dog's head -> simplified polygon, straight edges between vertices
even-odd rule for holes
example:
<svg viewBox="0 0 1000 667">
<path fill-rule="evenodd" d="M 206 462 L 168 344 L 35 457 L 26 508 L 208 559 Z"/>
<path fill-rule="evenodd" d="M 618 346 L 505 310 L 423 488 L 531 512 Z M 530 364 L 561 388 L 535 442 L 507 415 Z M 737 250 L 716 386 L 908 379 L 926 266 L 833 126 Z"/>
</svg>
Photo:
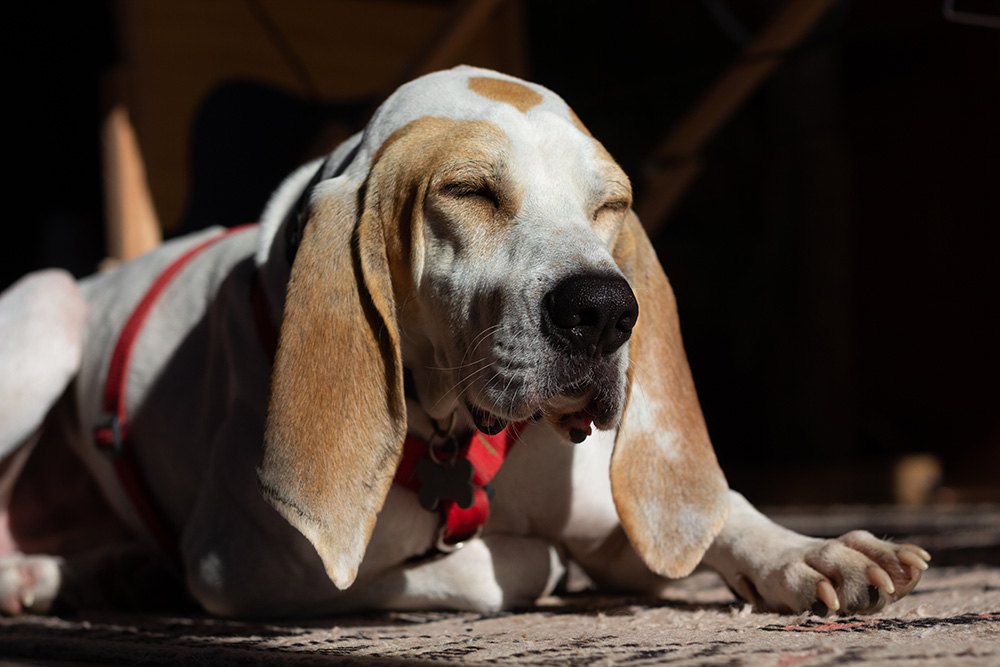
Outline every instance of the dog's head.
<svg viewBox="0 0 1000 667">
<path fill-rule="evenodd" d="M 316 547 L 333 582 L 343 588 L 352 583 L 399 459 L 406 426 L 402 367 L 413 373 L 421 406 L 436 420 L 454 416 L 486 432 L 497 432 L 510 420 L 541 419 L 565 439 L 582 442 L 592 427 L 619 430 L 611 473 L 616 504 L 629 537 L 652 569 L 673 576 L 691 570 L 725 518 L 724 483 L 709 444 L 681 346 L 672 293 L 632 209 L 629 179 L 559 97 L 543 88 L 492 72 L 464 67 L 423 77 L 399 89 L 379 109 L 365 130 L 297 179 L 308 182 L 296 213 L 270 216 L 283 225 L 259 259 L 271 263 L 294 250 L 275 365 L 260 478 L 267 497 Z"/>
</svg>

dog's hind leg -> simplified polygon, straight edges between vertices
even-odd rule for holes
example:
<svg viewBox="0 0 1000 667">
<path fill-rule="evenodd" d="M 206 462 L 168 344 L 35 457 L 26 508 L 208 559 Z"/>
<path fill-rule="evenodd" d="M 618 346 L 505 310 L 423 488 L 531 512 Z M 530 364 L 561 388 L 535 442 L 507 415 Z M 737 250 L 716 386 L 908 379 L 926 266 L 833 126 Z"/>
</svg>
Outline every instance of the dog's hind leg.
<svg viewBox="0 0 1000 667">
<path fill-rule="evenodd" d="M 62 394 L 78 370 L 81 358 L 83 333 L 88 307 L 72 276 L 63 270 L 46 270 L 27 275 L 0 295 L 0 462 L 8 458 L 38 430 L 50 409 Z"/>
<path fill-rule="evenodd" d="M 13 490 L 29 456 L 39 439 L 43 421 L 76 373 L 80 364 L 83 332 L 88 308 L 71 275 L 62 270 L 45 270 L 25 276 L 0 295 L 0 609 L 5 613 L 18 612 L 23 602 L 32 602 L 37 595 L 41 600 L 54 596 L 60 577 L 57 564 L 47 557 L 26 557 L 20 554 L 10 532 L 8 509 Z"/>
<path fill-rule="evenodd" d="M 0 616 L 73 612 L 83 610 L 108 609 L 147 611 L 193 611 L 196 603 L 187 595 L 181 575 L 169 560 L 136 542 L 119 542 L 98 547 L 88 552 L 67 557 L 38 554 L 12 553 L 0 556 Z"/>
</svg>

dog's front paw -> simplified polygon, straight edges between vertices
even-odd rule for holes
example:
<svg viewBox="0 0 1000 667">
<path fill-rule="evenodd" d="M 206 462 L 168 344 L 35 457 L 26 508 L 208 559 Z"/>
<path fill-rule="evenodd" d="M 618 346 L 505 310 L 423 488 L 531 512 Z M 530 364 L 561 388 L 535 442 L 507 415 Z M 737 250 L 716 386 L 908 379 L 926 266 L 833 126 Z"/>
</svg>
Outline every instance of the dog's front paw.
<svg viewBox="0 0 1000 667">
<path fill-rule="evenodd" d="M 59 589 L 62 577 L 59 565 L 60 559 L 51 556 L 37 555 L 10 554 L 0 557 L 0 615 L 14 616 L 26 613 L 34 613 L 43 614 L 49 611 Z"/>
<path fill-rule="evenodd" d="M 874 613 L 911 592 L 918 582 L 930 556 L 926 551 L 915 545 L 893 543 L 879 539 L 866 531 L 853 531 L 836 539 L 810 540 L 809 544 L 789 551 L 778 567 L 755 576 L 739 575 L 733 585 L 736 593 L 753 604 L 758 610 L 796 613 L 809 610 L 823 617 L 831 613 L 850 614 Z"/>
</svg>

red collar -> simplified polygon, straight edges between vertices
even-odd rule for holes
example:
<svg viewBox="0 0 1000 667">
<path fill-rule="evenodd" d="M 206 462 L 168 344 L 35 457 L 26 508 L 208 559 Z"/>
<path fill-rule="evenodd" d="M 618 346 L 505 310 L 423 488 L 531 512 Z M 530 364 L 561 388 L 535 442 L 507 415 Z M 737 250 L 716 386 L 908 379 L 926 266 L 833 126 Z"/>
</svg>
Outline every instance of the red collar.
<svg viewBox="0 0 1000 667">
<path fill-rule="evenodd" d="M 511 423 L 496 435 L 487 435 L 477 431 L 459 441 L 449 436 L 432 436 L 430 444 L 409 434 L 405 439 L 403 455 L 393 482 L 417 493 L 422 506 L 430 511 L 439 511 L 443 518 L 436 546 L 442 552 L 454 551 L 462 546 L 465 541 L 478 535 L 489 516 L 492 491 L 491 482 L 518 438 L 526 422 Z"/>
</svg>

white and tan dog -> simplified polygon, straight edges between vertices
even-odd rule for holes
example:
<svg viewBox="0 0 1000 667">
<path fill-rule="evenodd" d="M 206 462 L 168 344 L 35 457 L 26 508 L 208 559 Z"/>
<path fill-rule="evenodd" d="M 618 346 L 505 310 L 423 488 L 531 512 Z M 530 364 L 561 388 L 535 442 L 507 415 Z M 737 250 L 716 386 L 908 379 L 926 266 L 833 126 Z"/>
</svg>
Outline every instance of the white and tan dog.
<svg viewBox="0 0 1000 667">
<path fill-rule="evenodd" d="M 175 553 L 190 595 L 208 611 L 225 615 L 325 614 L 360 608 L 495 609 L 529 604 L 556 589 L 573 560 L 602 588 L 653 591 L 705 562 L 758 609 L 852 613 L 873 611 L 911 591 L 930 557 L 918 547 L 887 542 L 858 531 L 833 541 L 808 538 L 775 525 L 728 488 L 711 448 L 682 347 L 672 292 L 632 208 L 629 179 L 560 98 L 542 87 L 489 71 L 463 67 L 423 77 L 399 89 L 380 107 L 364 131 L 289 177 L 273 197 L 259 227 L 228 233 L 161 278 L 177 258 L 219 231 L 176 240 L 111 271 L 77 282 L 51 270 L 26 277 L 0 297 L 0 453 L 3 457 L 0 605 L 6 613 L 44 612 L 61 600 L 90 605 L 109 601 L 105 579 L 128 578 L 157 548 L 147 514 L 130 485 L 140 484 L 176 543 L 160 545 Z M 457 551 L 437 553 L 443 514 L 423 508 L 414 490 L 393 482 L 408 433 L 424 441 L 481 431 L 492 434 L 516 422 L 519 436 L 495 477 L 489 519 Z M 113 443 L 129 456 L 109 457 L 95 445 L 94 431 L 107 423 L 109 366 L 122 330 L 156 280 L 164 282 L 133 334 L 120 390 L 128 427 Z M 131 484 L 119 469 L 124 457 L 133 460 Z M 279 337 L 275 357 L 266 342 L 271 326 Z"/>
</svg>

